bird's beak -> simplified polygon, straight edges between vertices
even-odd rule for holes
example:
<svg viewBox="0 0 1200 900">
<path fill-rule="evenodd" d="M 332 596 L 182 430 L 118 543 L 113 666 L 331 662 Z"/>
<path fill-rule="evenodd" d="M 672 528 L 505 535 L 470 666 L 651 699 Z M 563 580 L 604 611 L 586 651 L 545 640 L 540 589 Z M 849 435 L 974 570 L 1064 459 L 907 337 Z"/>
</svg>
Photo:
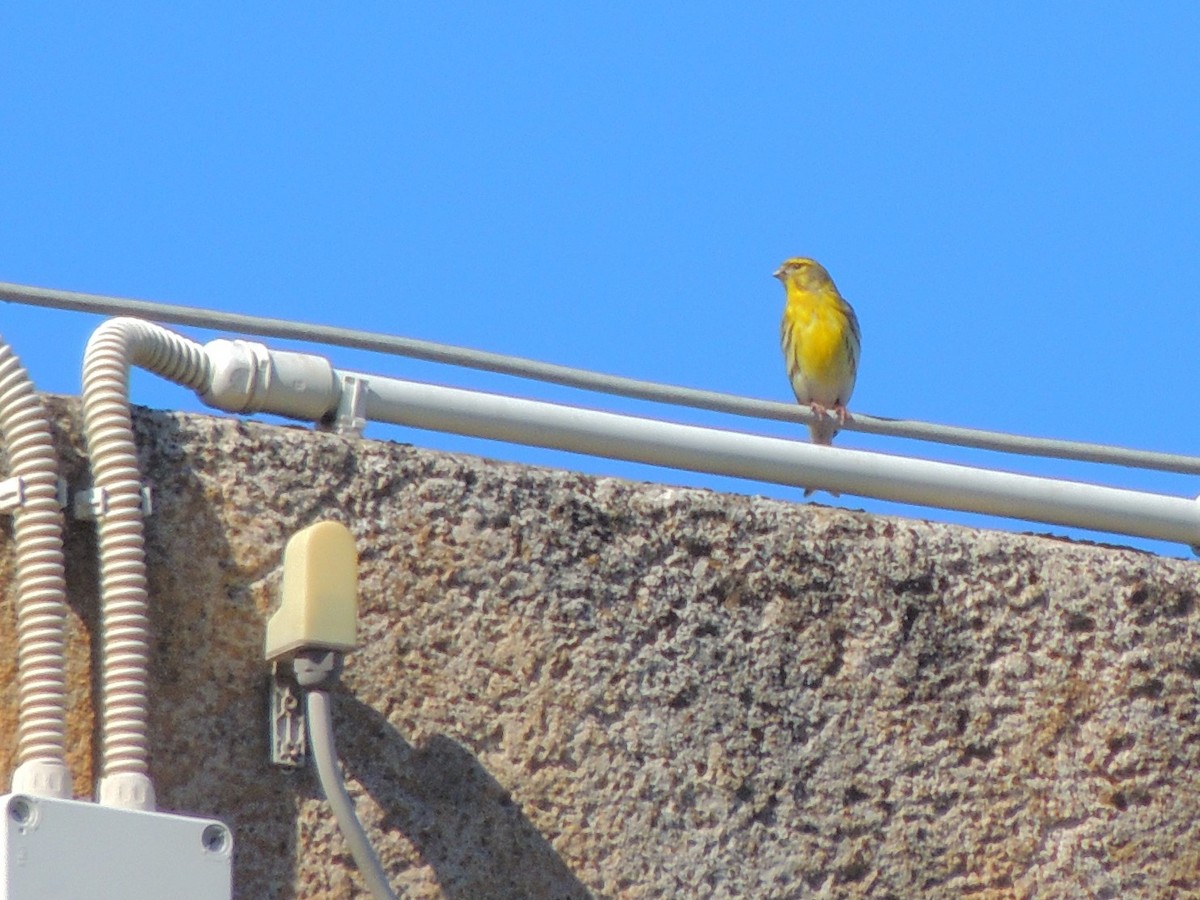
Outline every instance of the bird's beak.
<svg viewBox="0 0 1200 900">
<path fill-rule="evenodd" d="M 773 277 L 782 281 L 784 277 L 784 270 L 782 266 L 773 272 Z"/>
</svg>

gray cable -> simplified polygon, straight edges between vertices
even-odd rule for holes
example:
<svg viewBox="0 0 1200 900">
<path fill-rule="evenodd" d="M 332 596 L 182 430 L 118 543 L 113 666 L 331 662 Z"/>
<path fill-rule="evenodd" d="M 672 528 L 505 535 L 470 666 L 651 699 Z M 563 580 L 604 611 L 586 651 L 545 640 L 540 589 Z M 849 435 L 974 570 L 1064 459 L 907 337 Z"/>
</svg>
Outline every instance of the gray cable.
<svg viewBox="0 0 1200 900">
<path fill-rule="evenodd" d="M 327 691 L 309 688 L 306 693 L 308 725 L 312 754 L 320 784 L 348 846 L 369 890 L 377 900 L 399 900 L 387 881 L 383 868 L 358 817 L 341 777 L 334 744 L 331 699 Z"/>
<path fill-rule="evenodd" d="M 808 424 L 816 418 L 805 406 L 645 381 L 467 348 L 358 330 L 153 302 L 33 287 L 0 282 L 0 301 L 110 315 L 136 315 L 156 321 L 367 350 L 493 372 L 615 395 L 750 417 Z M 1005 433 L 854 413 L 844 428 L 865 433 L 901 437 L 1016 454 L 1075 460 L 1200 475 L 1200 457 L 1064 440 L 1027 437 Z"/>
</svg>

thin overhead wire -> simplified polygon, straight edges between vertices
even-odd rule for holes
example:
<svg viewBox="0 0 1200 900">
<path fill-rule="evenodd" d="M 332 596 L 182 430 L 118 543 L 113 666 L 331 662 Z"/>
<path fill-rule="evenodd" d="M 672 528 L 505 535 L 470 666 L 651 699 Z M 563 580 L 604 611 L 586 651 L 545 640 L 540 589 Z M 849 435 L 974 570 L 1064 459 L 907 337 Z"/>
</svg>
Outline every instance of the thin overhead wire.
<svg viewBox="0 0 1200 900">
<path fill-rule="evenodd" d="M 137 316 L 157 322 L 372 351 L 513 376 L 595 392 L 748 417 L 808 424 L 819 416 L 799 405 L 641 380 L 469 348 L 360 330 L 149 301 L 43 288 L 0 282 L 0 301 L 96 314 Z M 855 413 L 843 428 L 864 433 L 907 438 L 1014 454 L 1075 460 L 1196 475 L 1200 473 L 1200 457 L 1067 440 L 1034 437 Z"/>
</svg>

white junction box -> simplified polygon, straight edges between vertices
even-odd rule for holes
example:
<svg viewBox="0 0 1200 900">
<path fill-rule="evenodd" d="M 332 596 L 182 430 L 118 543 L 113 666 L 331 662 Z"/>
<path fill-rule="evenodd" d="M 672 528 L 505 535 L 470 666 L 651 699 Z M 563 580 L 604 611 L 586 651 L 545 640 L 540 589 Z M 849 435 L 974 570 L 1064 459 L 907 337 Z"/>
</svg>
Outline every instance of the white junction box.
<svg viewBox="0 0 1200 900">
<path fill-rule="evenodd" d="M 217 820 L 114 808 L 86 802 L 13 794 L 0 796 L 3 835 L 0 847 L 0 900 L 158 900 L 231 900 L 233 839 L 229 828 Z"/>
</svg>

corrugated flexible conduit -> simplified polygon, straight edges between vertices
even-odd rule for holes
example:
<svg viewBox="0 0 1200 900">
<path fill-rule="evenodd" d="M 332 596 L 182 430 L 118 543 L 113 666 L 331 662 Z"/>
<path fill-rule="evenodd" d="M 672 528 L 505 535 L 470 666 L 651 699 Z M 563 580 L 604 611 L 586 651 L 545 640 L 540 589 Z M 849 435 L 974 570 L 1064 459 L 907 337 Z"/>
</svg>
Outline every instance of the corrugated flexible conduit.
<svg viewBox="0 0 1200 900">
<path fill-rule="evenodd" d="M 0 428 L 9 462 L 10 478 L 15 479 L 17 503 L 13 516 L 16 553 L 19 724 L 17 754 L 18 764 L 12 779 L 12 791 L 48 797 L 70 798 L 73 784 L 65 758 L 66 708 L 65 667 L 66 598 L 63 557 L 63 519 L 59 503 L 57 458 L 44 408 L 24 367 L 8 345 L 0 337 Z"/>
<path fill-rule="evenodd" d="M 209 384 L 209 363 L 200 345 L 156 325 L 129 317 L 106 321 L 91 335 L 85 354 L 83 374 L 84 431 L 93 474 L 94 505 L 97 513 L 100 565 L 102 625 L 101 670 L 101 772 L 98 787 L 99 801 L 106 805 L 145 810 L 155 809 L 154 789 L 148 774 L 146 731 L 148 695 L 149 632 L 141 482 L 128 399 L 129 365 L 135 364 L 200 392 Z"/>
</svg>

